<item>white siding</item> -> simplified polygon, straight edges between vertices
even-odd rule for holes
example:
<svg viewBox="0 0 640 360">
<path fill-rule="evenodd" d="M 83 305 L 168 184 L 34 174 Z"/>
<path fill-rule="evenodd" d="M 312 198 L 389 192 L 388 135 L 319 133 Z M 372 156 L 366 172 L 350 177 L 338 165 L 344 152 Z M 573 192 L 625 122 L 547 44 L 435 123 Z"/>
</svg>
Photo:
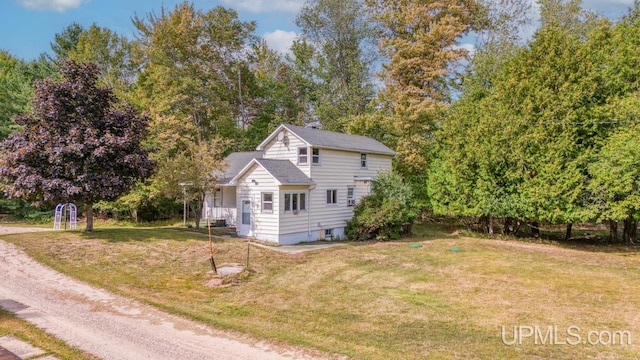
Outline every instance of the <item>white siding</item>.
<svg viewBox="0 0 640 360">
<path fill-rule="evenodd" d="M 315 189 L 311 190 L 310 200 L 311 224 L 311 231 L 339 228 L 343 228 L 353 215 L 353 207 L 347 206 L 347 186 L 356 186 L 355 193 L 356 201 L 366 195 L 370 187 L 370 183 L 363 181 L 354 181 L 355 177 L 365 177 L 375 178 L 378 172 L 384 170 L 391 170 L 391 156 L 372 154 L 367 154 L 367 168 L 363 169 L 360 165 L 360 153 L 325 149 L 321 149 L 321 166 L 311 166 L 311 178 L 316 184 Z M 328 205 L 326 199 L 329 189 L 338 189 L 338 201 L 336 205 Z"/>
<path fill-rule="evenodd" d="M 308 147 L 305 143 L 292 134 L 288 135 L 289 142 L 287 146 L 282 142 L 275 139 L 273 140 L 264 147 L 264 153 L 263 157 L 267 159 L 289 160 L 304 172 L 308 176 L 310 176 L 311 149 L 308 150 L 307 163 L 308 164 L 298 165 L 298 147 Z"/>
<path fill-rule="evenodd" d="M 279 194 L 278 187 L 270 174 L 260 166 L 254 165 L 242 176 L 238 179 L 236 195 L 236 203 L 241 205 L 241 199 L 248 197 L 252 202 L 252 212 L 251 231 L 248 236 L 266 240 L 277 238 L 279 231 L 278 211 L 279 207 Z M 264 192 L 268 192 L 273 193 L 273 211 L 269 212 L 262 212 L 261 195 Z"/>
<path fill-rule="evenodd" d="M 299 211 L 298 215 L 291 211 L 284 212 L 284 205 L 278 208 L 278 211 L 280 215 L 280 225 L 279 229 L 281 235 L 303 232 L 307 233 L 309 229 L 310 219 L 309 214 L 310 216 L 309 208 L 310 204 L 309 195 L 309 186 L 293 186 L 280 186 L 279 204 L 284 204 L 284 193 L 306 193 L 306 206 L 307 210 Z M 307 241 L 306 237 L 300 241 Z"/>
</svg>

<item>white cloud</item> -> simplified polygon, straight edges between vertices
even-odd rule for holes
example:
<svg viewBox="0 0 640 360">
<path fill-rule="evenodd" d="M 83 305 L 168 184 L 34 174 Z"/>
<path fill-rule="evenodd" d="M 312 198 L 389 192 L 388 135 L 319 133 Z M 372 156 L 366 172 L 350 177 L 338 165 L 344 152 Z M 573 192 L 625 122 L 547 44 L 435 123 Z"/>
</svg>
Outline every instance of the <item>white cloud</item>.
<svg viewBox="0 0 640 360">
<path fill-rule="evenodd" d="M 19 4 L 24 7 L 32 10 L 45 11 L 52 11 L 63 12 L 69 9 L 76 8 L 80 6 L 83 2 L 87 2 L 89 0 L 18 0 Z"/>
<path fill-rule="evenodd" d="M 276 31 L 264 33 L 263 37 L 269 47 L 283 54 L 289 53 L 293 41 L 297 38 L 298 34 L 292 31 L 274 30 Z"/>
<path fill-rule="evenodd" d="M 238 10 L 246 10 L 255 13 L 282 11 L 297 13 L 302 7 L 306 0 L 222 0 L 222 2 Z"/>
<path fill-rule="evenodd" d="M 462 43 L 455 47 L 457 48 L 461 48 L 467 50 L 469 54 L 469 56 L 473 56 L 474 55 L 476 51 L 476 47 L 474 44 L 470 43 Z"/>
</svg>

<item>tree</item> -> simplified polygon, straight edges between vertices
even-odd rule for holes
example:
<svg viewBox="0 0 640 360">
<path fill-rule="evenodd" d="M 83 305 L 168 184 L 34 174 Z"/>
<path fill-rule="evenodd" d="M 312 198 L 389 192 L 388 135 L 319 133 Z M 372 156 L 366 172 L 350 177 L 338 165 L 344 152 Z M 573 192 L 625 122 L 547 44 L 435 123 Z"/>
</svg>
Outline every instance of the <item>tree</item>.
<svg viewBox="0 0 640 360">
<path fill-rule="evenodd" d="M 251 110 L 245 107 L 249 84 L 253 82 L 246 60 L 247 50 L 256 39 L 252 34 L 255 23 L 239 21 L 235 11 L 219 7 L 204 11 L 196 10 L 192 4 L 183 2 L 168 13 L 163 9 L 159 15 L 152 13 L 145 18 L 133 17 L 134 24 L 139 32 L 139 44 L 144 57 L 143 70 L 138 79 L 137 90 L 143 106 L 150 109 L 153 116 L 152 131 L 154 138 L 165 137 L 159 131 L 170 131 L 172 141 L 165 143 L 155 142 L 157 148 L 170 156 L 186 144 L 201 138 L 206 140 L 216 135 L 234 139 L 238 133 L 238 124 L 243 129 L 250 121 Z"/>
<path fill-rule="evenodd" d="M 466 58 L 468 51 L 458 46 L 461 37 L 479 24 L 477 19 L 482 18 L 482 6 L 475 0 L 444 1 L 368 0 L 367 4 L 382 31 L 380 46 L 382 52 L 386 58 L 381 76 L 385 82 L 385 87 L 379 93 L 374 106 L 379 110 L 372 116 L 364 116 L 358 119 L 350 129 L 354 132 L 368 134 L 370 128 L 380 126 L 385 129 L 385 136 L 381 140 L 397 152 L 396 169 L 404 176 L 424 176 L 433 145 L 433 132 L 448 105 L 448 90 L 447 83 L 452 72 L 452 67 L 459 61 Z"/>
<path fill-rule="evenodd" d="M 78 23 L 75 22 L 65 28 L 62 32 L 55 34 L 54 42 L 50 43 L 52 51 L 54 52 L 55 56 L 54 60 L 59 61 L 63 61 L 69 57 L 70 53 L 76 49 L 81 35 L 84 30 L 84 28 Z"/>
<path fill-rule="evenodd" d="M 29 62 L 17 59 L 6 51 L 0 51 L 0 140 L 5 138 L 12 132 L 20 128 L 13 121 L 14 116 L 25 113 L 30 110 L 33 96 L 33 85 L 36 80 L 41 79 L 54 73 L 54 67 L 43 55 L 36 60 Z"/>
<path fill-rule="evenodd" d="M 134 47 L 133 42 L 107 28 L 100 27 L 94 24 L 79 34 L 76 46 L 68 52 L 68 57 L 78 62 L 92 62 L 99 66 L 101 75 L 100 80 L 101 85 L 107 86 L 113 89 L 118 96 L 122 97 L 130 94 L 129 90 L 137 78 L 138 62 L 134 53 Z"/>
<path fill-rule="evenodd" d="M 640 214 L 637 204 L 638 195 L 638 164 L 639 132 L 637 123 L 640 116 L 640 57 L 637 52 L 640 42 L 640 3 L 635 2 L 634 7 L 617 23 L 612 27 L 601 27 L 595 35 L 593 51 L 600 54 L 604 65 L 597 67 L 604 82 L 602 93 L 607 96 L 607 104 L 600 108 L 604 121 L 597 145 L 590 159 L 589 172 L 590 180 L 589 185 L 592 217 L 597 220 L 610 223 L 610 242 L 618 242 L 617 229 L 617 222 L 624 221 L 623 240 L 628 243 L 635 242 L 637 225 Z"/>
<path fill-rule="evenodd" d="M 535 236 L 539 221 L 568 224 L 566 238 L 570 237 L 571 222 L 589 220 L 588 192 L 586 186 L 589 181 L 587 166 L 601 138 L 607 137 L 603 107 L 608 103 L 605 79 L 600 72 L 603 67 L 604 44 L 595 31 L 608 28 L 608 23 L 586 13 L 573 1 L 566 4 L 558 0 L 541 1 L 544 26 L 538 30 L 527 47 L 520 47 L 511 41 L 492 43 L 481 49 L 473 60 L 470 70 L 463 79 L 462 96 L 442 123 L 442 130 L 437 134 L 440 145 L 439 157 L 431 171 L 429 184 L 435 210 L 440 213 L 505 218 L 505 229 L 512 218 L 530 221 Z M 489 220 L 488 232 L 493 229 Z M 462 211 L 466 202 L 469 209 Z"/>
<path fill-rule="evenodd" d="M 374 238 L 378 240 L 391 240 L 398 239 L 401 235 L 410 233 L 413 224 L 419 212 L 414 204 L 414 195 L 411 185 L 405 183 L 399 174 L 391 172 L 379 173 L 377 179 L 373 182 L 371 194 L 363 198 L 354 210 L 354 217 L 347 223 L 346 232 L 351 239 L 364 240 Z"/>
<path fill-rule="evenodd" d="M 207 141 L 202 140 L 189 143 L 186 148 L 177 153 L 174 157 L 162 163 L 158 168 L 157 181 L 161 184 L 160 187 L 166 195 L 175 198 L 183 197 L 188 202 L 196 205 L 192 207 L 196 228 L 199 228 L 203 205 L 207 194 L 213 192 L 219 176 L 224 173 L 224 169 L 227 165 L 224 161 L 223 152 L 228 146 L 228 142 L 217 137 Z"/>
<path fill-rule="evenodd" d="M 302 41 L 309 45 L 312 52 L 311 66 L 298 68 L 302 76 L 306 77 L 313 84 L 312 109 L 314 115 L 322 124 L 325 129 L 344 132 L 349 117 L 364 113 L 374 93 L 373 76 L 372 71 L 376 58 L 375 50 L 376 32 L 368 18 L 368 14 L 362 0 L 309 0 L 304 5 L 296 19 L 296 24 L 301 30 Z M 293 65 L 301 63 L 293 61 Z"/>
<path fill-rule="evenodd" d="M 297 73 L 292 65 L 286 62 L 278 52 L 269 48 L 264 41 L 253 46 L 252 53 L 255 58 L 252 61 L 252 77 L 255 81 L 252 90 L 244 100 L 250 108 L 254 109 L 254 113 L 241 139 L 236 142 L 237 150 L 253 149 L 281 124 L 296 124 L 301 125 L 305 123 L 308 96 L 311 86 Z"/>
<path fill-rule="evenodd" d="M 97 66 L 93 64 L 80 64 L 73 61 L 65 61 L 60 68 L 60 81 L 46 80 L 36 85 L 33 112 L 16 118 L 16 122 L 24 127 L 1 143 L 0 175 L 5 193 L 10 197 L 24 199 L 39 205 L 60 202 L 79 202 L 85 205 L 87 222 L 86 231 L 93 231 L 93 204 L 102 200 L 113 200 L 127 192 L 139 181 L 149 176 L 154 166 L 141 144 L 148 131 L 148 117 L 138 115 L 131 105 L 119 102 L 110 89 L 97 87 L 96 82 L 99 76 Z"/>
<path fill-rule="evenodd" d="M 640 141 L 638 141 L 640 130 L 637 124 L 633 125 L 611 135 L 600 151 L 594 162 L 589 165 L 589 172 L 593 176 L 588 188 L 592 191 L 593 205 L 597 211 L 598 219 L 602 221 L 625 221 L 624 236 L 625 242 L 631 243 L 635 242 L 637 224 L 640 216 Z M 617 241 L 615 234 L 611 234 L 611 242 Z M 637 108 L 639 99 L 636 98 L 633 106 Z"/>
</svg>

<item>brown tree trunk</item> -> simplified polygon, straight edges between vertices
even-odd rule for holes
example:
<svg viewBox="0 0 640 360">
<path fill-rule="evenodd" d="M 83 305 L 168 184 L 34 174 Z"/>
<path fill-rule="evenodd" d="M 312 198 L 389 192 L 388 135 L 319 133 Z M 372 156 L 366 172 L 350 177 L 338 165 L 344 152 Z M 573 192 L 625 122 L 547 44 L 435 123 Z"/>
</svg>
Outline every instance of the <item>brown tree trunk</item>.
<svg viewBox="0 0 640 360">
<path fill-rule="evenodd" d="M 480 218 L 480 230 L 481 232 L 488 233 L 489 229 L 488 228 L 488 218 L 487 216 L 483 216 L 481 217 Z"/>
<path fill-rule="evenodd" d="M 623 230 L 624 241 L 629 244 L 631 244 L 635 242 L 635 240 L 637 232 L 637 228 L 638 222 L 630 216 L 624 220 L 624 232 Z"/>
<path fill-rule="evenodd" d="M 505 217 L 504 219 L 504 223 L 503 227 L 502 232 L 504 235 L 507 235 L 511 233 L 511 221 L 512 219 L 508 217 Z"/>
<path fill-rule="evenodd" d="M 566 226 L 566 231 L 564 240 L 566 241 L 570 240 L 572 233 L 572 223 L 568 223 Z"/>
<path fill-rule="evenodd" d="M 200 199 L 196 200 L 195 202 L 195 206 L 191 207 L 194 214 L 195 226 L 196 230 L 200 228 L 200 223 L 202 215 L 202 205 L 204 204 L 204 200 L 206 195 L 204 193 L 200 195 Z"/>
<path fill-rule="evenodd" d="M 493 216 L 489 216 L 488 219 L 488 234 L 492 235 L 494 234 L 493 221 Z"/>
<path fill-rule="evenodd" d="M 618 241 L 617 229 L 618 227 L 617 221 L 613 220 L 609 220 L 609 242 L 612 243 L 617 243 Z"/>
<path fill-rule="evenodd" d="M 539 238 L 540 234 L 539 224 L 537 221 L 533 221 L 531 224 L 531 231 L 532 237 L 537 238 Z"/>
<path fill-rule="evenodd" d="M 85 203 L 86 211 L 86 226 L 85 231 L 88 232 L 92 232 L 93 230 L 94 225 L 93 220 L 93 204 L 91 203 L 87 203 L 86 205 Z"/>
</svg>

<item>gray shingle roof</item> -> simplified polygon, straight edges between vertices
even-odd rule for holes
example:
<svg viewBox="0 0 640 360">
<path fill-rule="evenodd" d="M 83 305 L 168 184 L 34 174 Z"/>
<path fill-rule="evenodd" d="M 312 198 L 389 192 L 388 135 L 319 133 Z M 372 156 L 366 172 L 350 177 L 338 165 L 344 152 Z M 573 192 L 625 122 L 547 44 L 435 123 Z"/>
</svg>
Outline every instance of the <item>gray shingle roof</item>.
<svg viewBox="0 0 640 360">
<path fill-rule="evenodd" d="M 313 184 L 313 181 L 289 160 L 261 159 L 254 159 L 259 164 L 275 178 L 280 183 L 284 185 L 300 185 Z"/>
<path fill-rule="evenodd" d="M 226 184 L 238 174 L 249 162 L 255 158 L 260 158 L 264 155 L 262 151 L 253 151 L 251 152 L 235 152 L 228 155 L 225 159 L 228 165 L 220 179 L 218 181 L 219 184 Z"/>
<path fill-rule="evenodd" d="M 383 144 L 374 139 L 368 137 L 321 130 L 312 128 L 290 125 L 283 126 L 299 137 L 304 141 L 315 147 L 346 150 L 359 152 L 363 152 L 390 155 L 395 155 L 395 152 Z"/>
</svg>

